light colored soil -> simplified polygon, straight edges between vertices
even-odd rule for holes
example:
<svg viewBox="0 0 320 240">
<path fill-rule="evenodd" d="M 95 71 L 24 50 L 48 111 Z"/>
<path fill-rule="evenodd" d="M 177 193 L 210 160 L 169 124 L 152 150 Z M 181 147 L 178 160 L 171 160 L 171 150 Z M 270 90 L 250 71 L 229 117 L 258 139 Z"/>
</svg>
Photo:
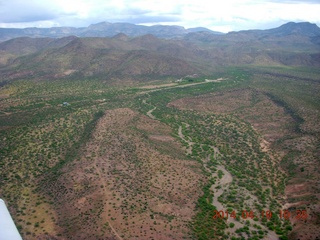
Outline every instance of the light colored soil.
<svg viewBox="0 0 320 240">
<path fill-rule="evenodd" d="M 212 203 L 215 207 L 216 206 L 218 211 L 222 210 L 224 211 L 225 209 L 223 205 L 218 201 L 218 197 L 219 197 L 223 194 L 224 190 L 223 189 L 227 187 L 227 185 L 231 183 L 232 181 L 232 176 L 222 165 L 218 165 L 220 166 L 217 166 L 217 171 L 220 170 L 222 171 L 224 175 L 223 175 L 221 179 L 218 178 L 217 172 L 212 174 L 212 177 L 217 177 L 217 181 L 211 187 L 211 189 L 214 193 L 214 195 Z M 217 189 L 215 189 L 219 186 L 221 188 Z"/>
<path fill-rule="evenodd" d="M 190 239 L 188 222 L 195 214 L 195 204 L 201 193 L 201 185 L 205 178 L 200 172 L 200 165 L 196 162 L 183 159 L 184 154 L 181 150 L 181 145 L 171 137 L 171 130 L 165 125 L 146 116 L 141 115 L 129 109 L 108 110 L 99 122 L 91 140 L 84 148 L 82 156 L 77 160 L 65 167 L 65 172 L 48 191 L 55 191 L 60 188 L 71 189 L 66 194 L 57 196 L 57 211 L 59 215 L 59 223 L 71 221 L 70 216 L 72 216 L 73 227 L 69 229 L 62 235 L 73 239 L 171 239 Z M 166 148 L 166 142 L 170 147 Z M 94 209 L 93 213 L 90 209 Z"/>
<path fill-rule="evenodd" d="M 156 108 L 155 106 L 154 108 L 150 110 L 147 112 L 147 116 L 148 116 L 152 119 L 156 119 L 154 115 L 152 115 L 152 113 Z"/>
<path fill-rule="evenodd" d="M 227 79 L 222 78 L 219 78 L 217 79 L 213 79 L 215 80 L 209 79 L 205 79 L 205 82 L 220 82 Z"/>
<path fill-rule="evenodd" d="M 148 137 L 152 140 L 157 140 L 167 142 L 175 141 L 175 138 L 171 137 L 172 136 L 162 135 L 151 135 Z"/>
<path fill-rule="evenodd" d="M 157 88 L 168 87 L 177 85 L 177 83 L 167 83 L 169 84 L 154 85 L 149 85 L 141 87 L 139 88 L 142 89 L 153 89 Z"/>
<path fill-rule="evenodd" d="M 224 192 L 228 187 L 228 186 L 232 181 L 233 179 L 231 174 L 227 171 L 223 165 L 219 165 L 218 167 L 217 165 L 217 171 L 221 170 L 223 173 L 223 175 L 221 179 L 218 178 L 218 176 L 217 172 L 213 173 L 212 176 L 217 178 L 216 182 L 211 187 L 211 189 L 214 193 L 214 195 L 212 203 L 216 207 L 218 211 L 223 210 L 221 211 L 226 211 L 226 206 L 222 205 L 218 200 L 218 199 Z M 236 229 L 242 228 L 247 225 L 245 225 L 243 220 L 240 222 L 233 218 L 232 217 L 228 217 L 227 221 L 226 219 L 227 224 L 234 223 L 234 228 L 230 229 L 227 230 L 227 232 L 235 234 L 236 233 Z M 271 231 L 266 228 L 263 229 L 268 232 L 267 236 L 263 239 L 273 240 L 277 240 L 278 238 L 277 234 L 275 232 Z M 252 225 L 257 223 L 255 223 L 253 219 L 248 219 L 251 223 Z M 251 227 L 248 228 L 253 231 L 255 230 L 255 229 Z M 252 200 L 257 197 L 253 196 Z"/>
<path fill-rule="evenodd" d="M 271 144 L 280 138 L 288 134 L 293 130 L 290 127 L 294 122 L 292 118 L 287 114 L 283 108 L 276 105 L 268 98 L 262 94 L 253 92 L 249 90 L 239 90 L 237 91 L 233 91 L 222 93 L 214 93 L 196 97 L 179 99 L 168 104 L 168 106 L 174 106 L 181 109 L 202 111 L 207 112 L 211 112 L 219 114 L 227 114 L 232 113 L 251 123 L 253 127 L 259 131 L 263 135 L 264 139 Z M 259 101 L 252 106 L 252 98 L 255 98 Z"/>
<path fill-rule="evenodd" d="M 214 193 L 212 203 L 217 209 L 217 211 L 226 211 L 227 207 L 220 203 L 218 199 L 228 188 L 230 183 L 232 183 L 233 179 L 232 175 L 227 171 L 223 165 L 219 165 L 216 167 L 216 171 L 211 174 L 211 177 L 216 179 L 215 183 L 211 186 L 210 190 Z M 227 224 L 234 223 L 234 227 L 226 231 L 232 234 L 236 234 L 236 230 L 245 226 L 244 219 L 240 222 L 233 218 L 229 217 L 226 221 Z M 190 140 L 186 138 L 182 131 L 182 126 L 179 126 L 178 131 L 178 136 L 189 144 L 189 146 L 186 150 L 187 154 L 191 154 L 192 150 L 192 145 L 195 143 Z M 268 233 L 264 239 L 275 240 L 279 239 L 276 233 L 267 229 L 267 228 L 263 227 Z M 207 164 L 210 158 L 209 154 L 206 159 L 203 159 L 204 165 L 207 172 L 212 172 Z M 221 155 L 220 151 L 214 146 L 211 146 L 214 150 L 215 159 L 217 159 L 217 155 Z M 219 179 L 218 174 L 219 169 L 224 173 L 221 179 Z M 256 197 L 251 195 L 251 205 L 256 198 Z M 252 219 L 248 219 L 252 225 L 256 224 Z M 253 231 L 256 229 L 248 227 Z M 185 127 L 190 127 L 187 123 Z"/>
<path fill-rule="evenodd" d="M 9 113 L 4 111 L 0 111 L 0 114 L 9 115 L 13 114 L 11 113 Z"/>
<path fill-rule="evenodd" d="M 0 94 L 0 99 L 7 98 L 11 95 L 8 94 Z"/>
<path fill-rule="evenodd" d="M 240 106 L 246 105 L 249 107 L 250 105 L 251 93 L 247 91 L 244 95 L 236 94 L 236 97 L 230 100 L 230 104 L 226 102 L 224 106 L 218 105 L 222 102 L 216 99 L 212 100 L 209 96 L 207 99 L 203 99 L 203 97 L 199 97 L 183 99 L 177 100 L 167 105 L 170 106 L 174 106 L 179 108 L 191 110 L 206 111 L 212 111 L 216 114 L 215 110 L 219 109 L 220 113 L 230 113 L 236 110 Z M 218 211 L 226 211 L 227 207 L 220 203 L 218 199 L 229 187 L 229 185 L 232 181 L 232 175 L 225 169 L 223 165 L 218 165 L 216 168 L 216 172 L 212 173 L 212 177 L 216 177 L 216 182 L 211 187 L 211 189 L 214 193 L 213 201 L 212 204 L 216 207 Z M 245 226 L 244 220 L 241 219 L 240 222 L 232 218 L 227 218 L 227 223 L 234 223 L 236 227 L 226 230 L 231 234 L 236 234 L 236 229 L 241 228 Z M 193 143 L 191 139 L 187 139 L 184 135 L 182 131 L 182 125 L 178 129 L 178 136 L 183 140 L 188 143 L 187 153 L 191 153 Z M 260 146 L 262 151 L 266 152 L 270 152 L 270 144 L 266 139 L 261 138 Z M 272 231 L 269 231 L 266 227 L 262 226 L 265 231 L 267 231 L 267 235 L 264 239 L 273 239 L 275 240 L 279 238 L 276 233 Z M 251 198 L 246 203 L 253 207 L 254 205 L 254 201 L 258 199 L 249 192 L 244 193 Z M 214 158 L 217 159 L 217 153 L 221 154 L 215 146 L 210 146 L 215 150 L 215 154 Z M 223 177 L 219 180 L 217 172 L 220 170 L 224 173 Z M 270 155 L 273 162 L 272 165 L 276 164 L 278 160 L 272 155 Z M 252 225 L 257 223 L 252 219 L 248 219 Z M 210 172 L 211 170 L 205 165 L 206 170 Z M 270 140 L 276 139 L 273 135 Z M 249 227 L 252 231 L 255 230 L 253 227 Z M 240 112 L 241 117 L 244 112 Z M 226 98 L 230 98 L 229 94 Z M 272 106 L 275 107 L 274 103 Z M 267 103 L 270 105 L 270 102 Z"/>
<path fill-rule="evenodd" d="M 220 82 L 227 79 L 221 78 L 217 78 L 219 79 L 205 79 L 205 81 L 204 82 L 192 83 L 187 84 L 183 85 L 179 85 L 176 83 L 170 83 L 158 85 L 149 85 L 141 87 L 139 88 L 142 89 L 151 89 L 167 87 L 174 88 L 181 88 L 191 86 L 207 83 L 212 82 Z"/>
<path fill-rule="evenodd" d="M 212 80 L 208 80 L 203 82 L 199 82 L 187 84 L 181 85 L 169 86 L 164 89 L 183 88 L 184 88 L 197 85 L 206 84 L 210 83 L 211 82 L 219 82 L 227 79 L 218 78 L 220 79 Z M 144 94 L 157 91 L 161 91 L 163 89 L 159 88 L 157 89 L 153 89 L 141 92 L 138 94 Z"/>
<path fill-rule="evenodd" d="M 69 75 L 77 71 L 78 70 L 70 69 L 68 70 L 67 70 L 62 74 L 66 75 Z"/>
</svg>

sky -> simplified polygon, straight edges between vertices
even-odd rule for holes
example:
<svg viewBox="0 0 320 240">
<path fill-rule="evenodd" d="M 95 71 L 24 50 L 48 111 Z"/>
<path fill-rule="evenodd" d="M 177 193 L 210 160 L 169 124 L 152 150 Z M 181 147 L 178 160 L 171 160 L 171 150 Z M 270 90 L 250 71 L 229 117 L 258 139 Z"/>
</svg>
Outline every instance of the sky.
<svg viewBox="0 0 320 240">
<path fill-rule="evenodd" d="M 0 0 L 0 28 L 52 27 L 60 27 L 64 26 L 79 27 L 86 27 L 92 24 L 103 22 L 125 22 L 150 26 L 158 24 L 165 25 L 178 25 L 186 28 L 199 27 L 205 27 L 215 31 L 225 32 L 252 29 L 265 29 L 277 27 L 289 21 L 298 22 L 307 22 L 315 23 L 320 27 L 320 0 Z"/>
</svg>

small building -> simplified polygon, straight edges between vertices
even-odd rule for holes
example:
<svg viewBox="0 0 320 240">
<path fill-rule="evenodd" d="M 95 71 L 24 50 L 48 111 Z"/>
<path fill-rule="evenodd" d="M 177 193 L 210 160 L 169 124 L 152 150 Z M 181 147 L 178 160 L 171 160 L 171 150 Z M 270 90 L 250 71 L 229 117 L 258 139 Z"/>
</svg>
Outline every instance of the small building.
<svg viewBox="0 0 320 240">
<path fill-rule="evenodd" d="M 67 102 L 63 102 L 62 106 L 63 105 L 64 106 L 68 106 L 71 105 Z"/>
</svg>

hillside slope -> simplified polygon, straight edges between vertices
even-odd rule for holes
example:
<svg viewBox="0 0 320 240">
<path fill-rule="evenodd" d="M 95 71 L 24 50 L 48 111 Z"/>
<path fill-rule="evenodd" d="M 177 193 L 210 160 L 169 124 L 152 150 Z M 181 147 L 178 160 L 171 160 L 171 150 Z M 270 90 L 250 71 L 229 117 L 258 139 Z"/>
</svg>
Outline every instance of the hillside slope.
<svg viewBox="0 0 320 240">
<path fill-rule="evenodd" d="M 148 34 L 152 34 L 158 37 L 165 38 L 169 38 L 182 37 L 187 34 L 191 32 L 209 32 L 215 34 L 222 34 L 222 33 L 213 31 L 206 28 L 201 27 L 197 28 L 186 29 L 180 26 L 174 26 L 160 25 L 148 26 L 138 25 L 127 23 L 119 23 L 99 22 L 101 23 L 92 24 L 87 27 L 76 28 L 72 27 L 64 27 L 42 28 L 26 28 L 22 29 L 12 28 L 0 28 L 0 42 L 20 37 L 39 37 L 59 38 L 68 36 L 73 35 L 80 37 L 110 37 L 115 35 L 119 33 L 123 33 L 132 37 L 144 35 Z"/>
<path fill-rule="evenodd" d="M 287 66 L 301 66 L 320 67 L 320 51 L 319 36 L 320 28 L 310 23 L 289 23 L 274 29 L 242 31 L 219 35 L 208 32 L 194 32 L 190 33 L 179 40 L 162 39 L 150 34 L 134 37 L 119 33 L 111 38 L 103 37 L 91 37 L 81 38 L 73 36 L 58 39 L 50 38 L 19 38 L 0 43 L 0 79 L 4 81 L 25 78 L 47 79 L 88 77 L 102 79 L 119 79 L 123 78 L 140 79 L 159 77 L 183 77 L 190 74 L 209 75 L 220 67 L 236 65 Z M 107 24 L 98 24 L 90 27 L 99 31 Z"/>
</svg>

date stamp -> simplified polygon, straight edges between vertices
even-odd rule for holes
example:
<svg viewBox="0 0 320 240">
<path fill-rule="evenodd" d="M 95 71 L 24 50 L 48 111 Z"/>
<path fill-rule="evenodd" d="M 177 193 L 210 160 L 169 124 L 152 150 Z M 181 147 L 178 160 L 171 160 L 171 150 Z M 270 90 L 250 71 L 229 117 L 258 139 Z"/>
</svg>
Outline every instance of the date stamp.
<svg viewBox="0 0 320 240">
<path fill-rule="evenodd" d="M 259 217 L 261 218 L 265 218 L 269 220 L 275 215 L 281 219 L 284 219 L 289 220 L 291 216 L 292 217 L 298 220 L 307 220 L 308 216 L 307 211 L 305 210 L 297 210 L 293 213 L 288 210 L 279 210 L 279 212 L 275 213 L 269 210 L 259 212 L 261 213 L 259 214 L 252 212 L 254 211 L 243 210 L 240 214 L 235 211 L 230 212 L 221 210 L 220 211 L 214 210 L 214 214 L 213 219 L 225 219 L 232 218 L 236 219 L 238 216 L 238 218 L 247 219 L 254 219 Z"/>
</svg>

